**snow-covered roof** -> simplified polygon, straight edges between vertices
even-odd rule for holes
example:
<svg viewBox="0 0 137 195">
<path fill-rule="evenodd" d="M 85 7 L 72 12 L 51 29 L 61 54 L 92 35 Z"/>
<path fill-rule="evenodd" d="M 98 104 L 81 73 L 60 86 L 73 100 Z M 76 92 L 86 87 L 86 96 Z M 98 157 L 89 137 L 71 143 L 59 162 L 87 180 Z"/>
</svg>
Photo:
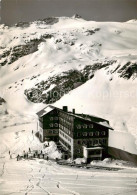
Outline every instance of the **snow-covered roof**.
<svg viewBox="0 0 137 195">
<path fill-rule="evenodd" d="M 102 118 L 95 116 L 97 117 L 90 115 L 82 114 L 78 114 L 68 113 L 78 118 L 80 118 L 87 121 L 91 121 L 92 122 L 100 125 L 106 127 L 110 129 L 114 129 L 109 125 L 109 121 L 106 120 Z M 95 119 L 98 119 L 98 121 L 93 120 Z"/>
<path fill-rule="evenodd" d="M 36 114 L 40 117 L 41 117 L 45 115 L 55 109 L 55 107 L 50 105 L 49 105 L 43 109 Z"/>
<path fill-rule="evenodd" d="M 66 112 L 70 115 L 72 115 L 78 118 L 80 118 L 87 121 L 87 120 L 91 122 L 95 123 L 108 128 L 110 129 L 114 129 L 109 125 L 109 121 L 105 120 L 105 119 L 95 116 L 83 114 L 74 114 L 71 112 Z M 54 106 L 50 105 L 49 105 L 43 109 L 36 114 L 40 117 L 42 117 L 53 110 L 56 109 L 60 110 L 64 112 L 63 110 Z"/>
</svg>

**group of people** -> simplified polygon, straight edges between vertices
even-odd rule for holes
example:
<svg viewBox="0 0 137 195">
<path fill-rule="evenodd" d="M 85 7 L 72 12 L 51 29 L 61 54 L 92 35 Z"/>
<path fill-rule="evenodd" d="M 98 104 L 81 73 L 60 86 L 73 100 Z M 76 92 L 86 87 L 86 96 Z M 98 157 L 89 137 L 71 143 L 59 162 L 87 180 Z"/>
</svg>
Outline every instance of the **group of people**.
<svg viewBox="0 0 137 195">
<path fill-rule="evenodd" d="M 40 158 L 42 155 L 43 159 L 45 159 L 45 155 L 42 151 L 42 149 L 40 153 L 37 152 L 37 151 L 33 154 L 34 155 L 30 157 L 37 158 L 35 157 Z M 23 158 L 25 159 L 29 159 L 29 155 L 27 151 L 27 154 L 24 150 L 23 152 Z M 17 157 L 17 161 L 21 159 L 22 155 L 21 157 L 18 153 Z M 49 159 L 49 158 L 47 155 L 46 158 L 47 162 Z M 29 153 L 31 153 L 31 149 L 29 147 Z"/>
<path fill-rule="evenodd" d="M 42 158 L 47 160 L 48 162 L 49 158 L 47 155 L 45 159 L 45 155 L 42 151 L 42 149 L 40 153 L 39 154 L 37 150 L 34 154 L 33 152 L 33 156 L 30 157 L 37 158 L 35 157 L 40 158 L 41 158 L 42 155 Z M 17 162 L 18 161 L 22 158 L 27 159 L 29 159 L 30 155 L 29 157 L 29 153 L 31 153 L 31 148 L 29 148 L 29 152 L 27 152 L 23 151 L 23 156 L 21 156 L 18 154 L 16 158 L 17 158 Z M 12 159 L 12 155 L 10 150 L 9 153 L 10 159 Z M 33 129 L 32 131 L 32 135 L 34 133 Z M 49 142 L 48 145 L 46 145 L 47 148 L 49 146 Z"/>
</svg>

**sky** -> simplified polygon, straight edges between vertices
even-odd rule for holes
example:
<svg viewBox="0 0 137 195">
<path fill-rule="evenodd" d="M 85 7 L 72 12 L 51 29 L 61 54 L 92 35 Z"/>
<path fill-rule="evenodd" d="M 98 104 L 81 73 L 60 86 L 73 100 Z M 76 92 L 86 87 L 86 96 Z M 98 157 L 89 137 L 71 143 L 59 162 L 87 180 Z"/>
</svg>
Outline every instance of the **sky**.
<svg viewBox="0 0 137 195">
<path fill-rule="evenodd" d="M 1 0 L 1 11 L 2 23 L 11 24 L 18 23 L 16 22 L 23 21 L 33 21 L 38 19 L 42 19 L 49 16 L 71 16 L 75 14 L 76 13 L 80 15 L 85 19 L 87 20 L 104 21 L 126 21 L 132 19 L 137 18 L 137 0 Z"/>
</svg>

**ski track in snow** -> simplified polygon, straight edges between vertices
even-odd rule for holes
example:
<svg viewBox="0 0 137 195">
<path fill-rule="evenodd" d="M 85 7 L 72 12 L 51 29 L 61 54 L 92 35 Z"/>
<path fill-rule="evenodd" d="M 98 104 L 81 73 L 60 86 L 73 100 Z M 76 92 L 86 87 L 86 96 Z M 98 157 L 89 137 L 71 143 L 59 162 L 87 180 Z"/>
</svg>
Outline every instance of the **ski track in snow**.
<svg viewBox="0 0 137 195">
<path fill-rule="evenodd" d="M 22 127 L 20 126 L 15 127 L 10 130 L 13 135 L 10 139 L 10 148 L 7 144 L 3 152 L 1 152 L 0 165 L 0 195 L 6 195 L 13 194 L 17 195 L 21 194 L 28 195 L 37 194 L 44 195 L 42 194 L 53 195 L 95 195 L 93 194 L 102 195 L 123 195 L 128 194 L 136 195 L 137 187 L 137 168 L 127 168 L 121 171 L 115 171 L 117 172 L 109 171 L 96 170 L 92 169 L 90 170 L 71 168 L 57 165 L 54 161 L 50 160 L 24 160 L 16 161 L 16 155 L 22 151 L 23 151 L 26 145 L 31 146 L 35 142 L 35 147 L 39 147 L 38 142 L 36 142 L 37 139 L 34 134 L 31 133 L 32 129 L 36 130 L 29 125 L 27 125 Z M 9 147 L 13 157 L 11 160 L 9 157 Z M 27 126 L 28 126 L 30 130 L 27 130 Z M 3 133 L 7 133 L 6 129 Z M 22 131 L 23 128 L 26 131 Z"/>
<path fill-rule="evenodd" d="M 137 169 L 135 176 L 134 174 L 128 178 L 127 175 L 132 173 L 128 173 L 126 176 L 123 171 L 123 173 L 116 174 L 112 172 L 113 176 L 112 177 L 108 176 L 103 172 L 101 173 L 97 172 L 86 172 L 84 171 L 60 167 L 60 170 L 56 176 L 55 171 L 55 167 L 57 171 L 59 166 L 50 161 L 45 163 L 42 165 L 34 161 L 30 162 L 28 160 L 28 165 L 26 161 L 24 167 L 22 163 L 20 164 L 22 168 L 28 166 L 29 170 L 24 174 L 27 176 L 25 182 L 25 189 L 22 184 L 17 191 L 13 191 L 8 193 L 3 193 L 2 189 L 0 189 L 1 194 L 17 194 L 15 193 L 27 195 L 32 194 L 37 191 L 38 187 L 41 191 L 42 189 L 41 194 L 54 195 L 62 194 L 65 195 L 69 194 L 70 195 L 84 195 L 84 193 L 79 193 L 80 188 L 81 190 L 85 189 L 85 192 L 90 189 L 89 195 L 93 192 L 93 195 L 96 190 L 97 190 L 96 194 L 103 195 L 107 194 L 110 195 L 121 195 L 131 193 L 135 195 L 137 190 L 137 183 L 135 183 L 135 180 L 137 176 Z M 10 159 L 7 163 L 7 170 L 6 172 L 1 172 L 3 173 L 0 177 L 2 179 L 6 178 L 6 175 L 12 177 L 12 173 L 9 172 L 12 170 L 13 166 L 8 168 L 10 161 Z M 14 159 L 12 161 L 15 170 L 17 163 Z M 123 180 L 123 185 L 119 186 L 119 183 Z M 16 173 L 17 175 L 21 175 L 21 173 L 17 172 Z M 68 169 L 71 173 L 67 174 Z M 112 183 L 110 184 L 112 185 L 108 185 L 108 182 Z M 58 192 L 53 192 L 58 189 Z M 4 189 L 8 191 L 8 188 Z M 65 168 L 67 170 L 64 172 Z M 118 192 L 113 192 L 115 191 L 120 191 Z M 10 168 L 11 170 L 8 170 Z M 100 176 L 97 175 L 99 174 Z M 81 178 L 84 177 L 83 179 Z M 13 183 L 15 186 L 14 182 Z"/>
</svg>

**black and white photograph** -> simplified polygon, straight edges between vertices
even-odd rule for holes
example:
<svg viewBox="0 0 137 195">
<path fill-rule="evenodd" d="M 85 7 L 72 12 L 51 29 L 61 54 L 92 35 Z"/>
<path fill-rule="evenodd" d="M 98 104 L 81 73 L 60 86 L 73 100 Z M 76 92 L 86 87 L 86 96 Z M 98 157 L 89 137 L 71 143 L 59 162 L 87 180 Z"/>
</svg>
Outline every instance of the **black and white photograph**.
<svg viewBox="0 0 137 195">
<path fill-rule="evenodd" d="M 137 195 L 137 190 L 137 0 L 0 0 L 0 195 Z"/>
</svg>

